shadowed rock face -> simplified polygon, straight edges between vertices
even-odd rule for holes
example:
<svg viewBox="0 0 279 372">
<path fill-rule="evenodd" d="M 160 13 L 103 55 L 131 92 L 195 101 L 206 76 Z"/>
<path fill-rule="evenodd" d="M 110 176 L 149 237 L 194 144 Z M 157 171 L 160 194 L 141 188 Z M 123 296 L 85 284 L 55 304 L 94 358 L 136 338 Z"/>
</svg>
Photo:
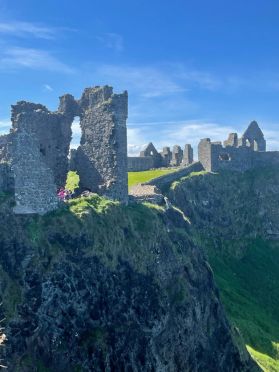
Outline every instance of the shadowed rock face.
<svg viewBox="0 0 279 372">
<path fill-rule="evenodd" d="M 253 365 L 244 350 L 240 351 L 235 344 L 214 284 L 211 270 L 205 261 L 201 250 L 195 246 L 188 234 L 188 226 L 179 212 L 172 209 L 165 211 L 138 205 L 123 207 L 95 196 L 90 199 L 83 199 L 84 210 L 74 209 L 77 201 L 72 202 L 71 210 L 36 219 L 30 217 L 20 218 L 10 213 L 9 200 L 3 203 L 0 210 L 0 221 L 2 228 L 0 259 L 2 277 L 0 286 L 3 302 L 1 310 L 8 317 L 5 325 L 8 336 L 5 359 L 11 370 L 36 371 L 38 367 L 56 371 L 250 371 Z M 15 227 L 9 232 L 10 224 Z"/>
</svg>

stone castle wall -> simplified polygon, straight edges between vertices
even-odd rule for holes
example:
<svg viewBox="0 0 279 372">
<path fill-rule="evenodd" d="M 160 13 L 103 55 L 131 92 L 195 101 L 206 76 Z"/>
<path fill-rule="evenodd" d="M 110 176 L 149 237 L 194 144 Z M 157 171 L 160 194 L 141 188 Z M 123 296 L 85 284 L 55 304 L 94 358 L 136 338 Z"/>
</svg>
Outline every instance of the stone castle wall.
<svg viewBox="0 0 279 372">
<path fill-rule="evenodd" d="M 223 145 L 221 142 L 213 142 L 208 138 L 202 139 L 198 146 L 198 152 L 199 160 L 202 164 L 205 170 L 213 172 L 221 170 L 227 170 L 244 172 L 244 171 L 258 167 L 262 167 L 279 163 L 279 152 L 266 152 L 266 142 L 262 132 L 257 123 L 252 121 L 240 139 L 236 133 L 231 133 Z"/>
<path fill-rule="evenodd" d="M 129 172 L 134 171 L 145 171 L 154 168 L 154 162 L 153 157 L 149 156 L 145 156 L 147 157 L 128 157 L 128 170 Z"/>
<path fill-rule="evenodd" d="M 77 171 L 80 177 L 80 186 L 82 190 L 88 190 L 101 193 L 111 198 L 127 202 L 128 194 L 127 165 L 127 144 L 126 123 L 128 112 L 128 97 L 127 92 L 120 94 L 114 94 L 111 87 L 101 87 L 86 89 L 80 101 L 78 102 L 80 111 L 80 123 L 82 132 L 81 143 L 76 152 L 75 157 L 75 162 L 71 164 L 72 169 Z"/>
<path fill-rule="evenodd" d="M 38 139 L 23 128 L 21 128 L 15 133 L 12 148 L 12 152 L 13 156 L 11 166 L 12 164 L 12 172 L 14 179 L 15 203 L 14 212 L 17 214 L 30 214 L 28 213 L 44 214 L 57 208 L 58 204 L 58 199 L 56 195 L 56 189 L 53 172 L 47 165 L 40 150 Z"/>
<path fill-rule="evenodd" d="M 14 191 L 16 204 L 15 213 L 36 213 L 43 214 L 56 208 L 58 204 L 57 195 L 57 189 L 65 186 L 66 179 L 69 168 L 69 153 L 72 134 L 71 126 L 75 116 L 79 116 L 82 133 L 81 143 L 71 163 L 72 167 L 79 173 L 81 181 L 80 192 L 85 189 L 96 192 L 126 203 L 128 196 L 127 163 L 127 143 L 126 128 L 128 92 L 121 94 L 114 94 L 110 86 L 86 88 L 80 100 L 75 100 L 73 96 L 67 94 L 61 97 L 58 111 L 52 112 L 42 105 L 21 101 L 12 106 L 12 126 L 10 134 L 0 137 L 0 191 Z M 4 175 L 5 171 L 10 177 Z M 11 177 L 14 182 L 9 182 Z"/>
<path fill-rule="evenodd" d="M 158 152 L 153 144 L 149 143 L 144 150 L 140 152 L 140 157 L 128 157 L 128 171 L 142 171 L 151 169 L 155 168 L 175 166 L 173 167 L 187 166 L 193 163 L 193 150 L 190 144 L 185 145 L 184 152 L 178 144 L 174 146 L 172 152 L 169 147 L 164 147 L 161 153 Z"/>
</svg>

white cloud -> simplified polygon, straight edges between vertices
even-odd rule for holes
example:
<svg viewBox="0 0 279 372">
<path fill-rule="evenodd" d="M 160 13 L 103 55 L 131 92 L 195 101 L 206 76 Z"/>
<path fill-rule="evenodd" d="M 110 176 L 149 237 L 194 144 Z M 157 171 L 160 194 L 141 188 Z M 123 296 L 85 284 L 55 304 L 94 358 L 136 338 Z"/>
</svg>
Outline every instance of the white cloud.
<svg viewBox="0 0 279 372">
<path fill-rule="evenodd" d="M 267 144 L 267 150 L 272 151 L 279 151 L 279 130 L 264 130 L 265 140 L 266 138 Z"/>
<path fill-rule="evenodd" d="M 81 134 L 80 119 L 77 117 L 76 116 L 71 127 L 72 131 L 72 139 L 70 144 L 70 148 L 76 149 L 80 144 Z"/>
<path fill-rule="evenodd" d="M 196 153 L 197 146 L 201 138 L 209 137 L 214 141 L 223 141 L 227 138 L 229 133 L 234 132 L 236 129 L 229 126 L 216 123 L 212 123 L 202 120 L 198 120 L 196 121 L 180 121 L 158 122 L 140 123 L 137 125 L 136 123 L 132 123 L 133 128 L 128 128 L 128 151 L 130 156 L 137 156 L 147 143 L 153 142 L 158 151 L 161 151 L 164 146 L 168 146 L 172 148 L 175 145 L 179 145 L 183 148 L 186 143 L 191 143 Z M 158 128 L 160 128 L 160 132 L 158 134 Z"/>
<path fill-rule="evenodd" d="M 229 133 L 237 132 L 235 127 L 226 124 L 216 123 L 205 120 L 192 120 L 190 121 L 180 121 L 158 122 L 136 123 L 131 123 L 132 128 L 128 128 L 128 150 L 129 156 L 138 156 L 140 151 L 145 147 L 147 143 L 152 142 L 159 152 L 165 146 L 171 147 L 176 144 L 181 146 L 183 148 L 186 143 L 189 143 L 193 146 L 196 157 L 197 155 L 197 146 L 201 138 L 211 138 L 212 141 L 223 141 L 228 138 Z M 267 151 L 279 151 L 279 130 L 262 128 L 267 142 Z M 239 136 L 241 136 L 249 123 L 246 125 L 242 125 L 240 131 L 238 131 Z M 160 128 L 159 134 L 157 128 Z"/>
<path fill-rule="evenodd" d="M 129 156 L 138 156 L 141 150 L 142 151 L 146 145 L 146 140 L 145 136 L 143 132 L 140 128 L 134 128 L 128 127 L 127 130 L 128 153 Z"/>
<path fill-rule="evenodd" d="M 124 49 L 124 45 L 123 38 L 120 34 L 114 33 L 104 33 L 104 34 L 97 36 L 96 39 L 100 42 L 107 48 L 112 49 L 118 52 L 120 52 Z"/>
<path fill-rule="evenodd" d="M 170 76 L 159 69 L 148 67 L 138 67 L 110 65 L 104 65 L 96 69 L 100 76 L 113 84 L 137 93 L 142 97 L 147 98 L 153 98 L 185 91 L 185 89 L 181 86 Z"/>
<path fill-rule="evenodd" d="M 0 22 L 0 33 L 3 34 L 15 36 L 20 37 L 26 37 L 31 36 L 35 38 L 48 39 L 53 39 L 55 36 L 56 30 L 52 28 L 32 23 L 28 22 L 14 21 L 9 21 L 7 22 Z"/>
<path fill-rule="evenodd" d="M 197 145 L 200 139 L 208 137 L 215 141 L 222 141 L 227 138 L 229 133 L 235 132 L 235 128 L 229 126 L 216 123 L 213 123 L 201 120 L 195 121 L 186 121 L 183 123 L 173 123 L 173 125 L 170 124 L 170 127 L 163 132 L 170 140 L 175 141 L 181 143 L 190 143 L 194 145 Z"/>
<path fill-rule="evenodd" d="M 44 90 L 48 92 L 52 92 L 53 90 L 53 88 L 48 84 L 44 84 L 43 87 Z"/>
<path fill-rule="evenodd" d="M 44 50 L 28 48 L 16 47 L 8 47 L 10 48 L 3 49 L 0 53 L 0 69 L 11 70 L 19 68 L 26 68 L 40 70 L 44 70 L 55 71 L 65 73 L 73 73 L 74 71 L 72 68 L 60 61 L 49 52 Z"/>
</svg>

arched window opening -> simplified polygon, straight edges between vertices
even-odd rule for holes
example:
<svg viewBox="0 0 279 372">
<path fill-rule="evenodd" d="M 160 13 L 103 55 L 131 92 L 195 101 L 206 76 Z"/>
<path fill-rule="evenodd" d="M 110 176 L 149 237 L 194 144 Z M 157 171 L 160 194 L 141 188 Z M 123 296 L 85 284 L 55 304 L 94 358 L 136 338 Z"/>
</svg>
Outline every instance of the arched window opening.
<svg viewBox="0 0 279 372">
<path fill-rule="evenodd" d="M 72 137 L 70 145 L 70 149 L 76 149 L 80 144 L 81 138 L 81 134 L 80 117 L 78 116 L 76 116 L 73 121 L 72 126 Z"/>
<path fill-rule="evenodd" d="M 249 140 L 247 139 L 246 138 L 245 145 L 247 147 L 251 147 L 251 144 Z"/>
<path fill-rule="evenodd" d="M 80 178 L 78 173 L 74 170 L 75 168 L 75 159 L 76 149 L 79 147 L 81 139 L 81 133 L 82 135 L 80 124 L 80 117 L 76 116 L 73 121 L 71 129 L 72 129 L 72 138 L 70 144 L 69 160 L 70 168 L 71 170 L 68 172 L 67 177 L 65 188 L 65 190 L 69 191 L 69 193 L 70 197 L 74 197 L 78 195 L 79 185 Z"/>
</svg>

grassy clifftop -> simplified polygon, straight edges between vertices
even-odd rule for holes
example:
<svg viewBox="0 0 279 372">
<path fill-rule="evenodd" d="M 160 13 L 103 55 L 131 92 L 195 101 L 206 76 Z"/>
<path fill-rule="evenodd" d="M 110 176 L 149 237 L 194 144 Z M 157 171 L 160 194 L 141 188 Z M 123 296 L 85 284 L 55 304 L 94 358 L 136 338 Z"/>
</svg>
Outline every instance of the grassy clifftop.
<svg viewBox="0 0 279 372">
<path fill-rule="evenodd" d="M 201 250 L 194 243 L 188 231 L 189 225 L 175 209 L 167 209 L 147 204 L 124 206 L 96 195 L 71 200 L 58 210 L 44 216 L 15 216 L 11 211 L 13 201 L 8 196 L 3 198 L 0 207 L 1 240 L 0 261 L 0 293 L 3 300 L 2 313 L 7 319 L 5 324 L 8 340 L 5 349 L 5 362 L 12 371 L 29 372 L 34 371 L 75 371 L 132 370 L 136 372 L 155 370 L 179 371 L 184 370 L 233 370 L 250 371 L 254 366 L 246 353 L 236 345 L 219 299 L 211 272 Z"/>
<path fill-rule="evenodd" d="M 239 330 L 251 354 L 265 371 L 279 371 L 279 221 L 279 171 L 275 168 L 247 172 L 243 174 L 226 172 L 218 174 L 206 173 L 196 173 L 173 184 L 170 193 L 171 200 L 180 208 L 191 221 L 191 233 L 196 242 L 204 248 L 213 271 L 227 313 L 231 321 Z"/>
</svg>

